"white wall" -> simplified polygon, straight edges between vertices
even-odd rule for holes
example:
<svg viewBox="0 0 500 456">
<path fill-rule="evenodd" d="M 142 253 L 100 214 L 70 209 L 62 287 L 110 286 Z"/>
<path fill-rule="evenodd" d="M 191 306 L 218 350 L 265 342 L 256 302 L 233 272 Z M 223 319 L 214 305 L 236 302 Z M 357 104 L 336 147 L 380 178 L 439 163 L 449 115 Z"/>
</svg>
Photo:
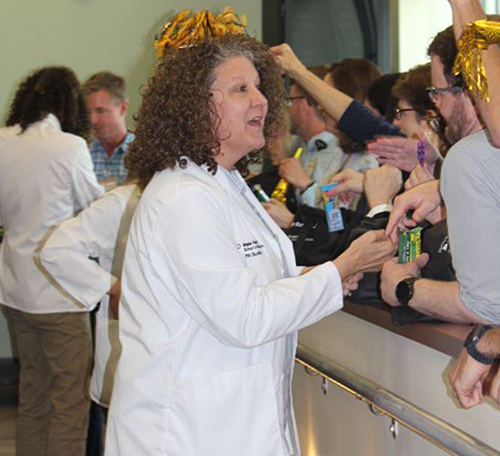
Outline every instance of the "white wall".
<svg viewBox="0 0 500 456">
<path fill-rule="evenodd" d="M 0 54 L 2 64 L 0 74 L 0 126 L 4 125 L 5 117 L 16 86 L 32 69 L 48 65 L 65 65 L 71 67 L 82 80 L 95 72 L 106 69 L 125 76 L 129 86 L 130 104 L 129 119 L 140 103 L 139 88 L 147 81 L 154 59 L 154 37 L 172 14 L 186 7 L 194 10 L 219 8 L 220 12 L 228 2 L 193 0 L 17 0 L 0 0 Z M 249 21 L 248 32 L 260 39 L 262 31 L 262 5 L 260 0 L 232 0 L 230 4 L 238 14 L 246 14 Z M 0 312 L 0 357 L 10 357 L 12 352 L 8 330 L 2 314 Z"/>
<path fill-rule="evenodd" d="M 65 65 L 74 69 L 80 78 L 85 78 L 97 71 L 107 69 L 123 75 L 128 80 L 132 112 L 138 107 L 140 102 L 139 88 L 147 80 L 154 57 L 153 37 L 161 31 L 162 26 L 172 14 L 186 7 L 196 10 L 217 8 L 221 11 L 227 2 L 192 0 L 54 0 L 0 0 L 0 53 L 2 64 L 0 75 L 0 117 L 2 125 L 16 85 L 34 68 L 49 65 Z M 249 31 L 257 37 L 261 37 L 261 1 L 236 0 L 229 2 L 238 14 L 246 13 L 249 20 Z"/>
<path fill-rule="evenodd" d="M 427 56 L 427 48 L 432 39 L 438 32 L 451 25 L 452 21 L 451 9 L 448 2 L 441 0 L 399 0 L 398 8 L 399 58 L 399 71 L 405 71 L 419 64 L 425 63 L 429 60 Z"/>
</svg>

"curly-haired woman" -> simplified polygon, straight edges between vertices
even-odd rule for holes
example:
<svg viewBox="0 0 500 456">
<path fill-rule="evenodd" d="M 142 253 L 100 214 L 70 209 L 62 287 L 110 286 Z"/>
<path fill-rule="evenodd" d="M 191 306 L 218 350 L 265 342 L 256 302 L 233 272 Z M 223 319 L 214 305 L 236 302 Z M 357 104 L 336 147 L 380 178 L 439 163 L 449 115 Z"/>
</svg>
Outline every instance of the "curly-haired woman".
<svg viewBox="0 0 500 456">
<path fill-rule="evenodd" d="M 123 353 L 119 362 L 109 416 L 106 455 L 179 455 L 255 456 L 300 455 L 289 397 L 297 331 L 342 307 L 342 282 L 358 271 L 376 266 L 393 251 L 392 245 L 373 234 L 360 240 L 345 254 L 298 277 L 291 243 L 260 205 L 240 175 L 265 145 L 269 136 L 281 127 L 286 102 L 278 66 L 267 48 L 254 39 L 243 35 L 228 35 L 178 49 L 168 49 L 145 92 L 143 104 L 137 119 L 137 138 L 129 152 L 126 165 L 144 183 L 151 175 L 132 223 L 123 273 L 120 330 Z"/>
<path fill-rule="evenodd" d="M 79 83 L 73 71 L 65 67 L 46 67 L 32 72 L 18 87 L 10 107 L 6 127 L 0 129 L 0 223 L 5 227 L 5 237 L 0 247 L 0 301 L 15 335 L 20 364 L 19 401 L 16 429 L 16 455 L 21 456 L 82 456 L 85 452 L 85 438 L 87 431 L 89 400 L 87 392 L 91 359 L 91 338 L 88 312 L 93 306 L 85 307 L 59 292 L 35 266 L 33 256 L 49 229 L 89 205 L 92 200 L 102 195 L 103 189 L 97 182 L 85 139 L 90 125 Z"/>
</svg>

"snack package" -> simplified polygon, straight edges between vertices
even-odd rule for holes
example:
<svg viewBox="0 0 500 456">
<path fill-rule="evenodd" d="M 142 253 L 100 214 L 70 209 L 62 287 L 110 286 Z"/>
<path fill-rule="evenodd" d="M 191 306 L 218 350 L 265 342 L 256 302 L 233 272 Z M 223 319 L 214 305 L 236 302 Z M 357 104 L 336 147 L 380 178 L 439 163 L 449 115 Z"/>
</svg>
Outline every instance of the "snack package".
<svg viewBox="0 0 500 456">
<path fill-rule="evenodd" d="M 327 193 L 331 190 L 337 186 L 337 182 L 334 183 L 321 186 L 321 190 L 324 202 L 324 206 L 326 214 L 326 219 L 329 231 L 331 232 L 335 232 L 343 230 L 345 228 L 343 220 L 342 213 L 339 207 L 339 198 Z"/>
<path fill-rule="evenodd" d="M 422 227 L 416 227 L 409 231 L 400 230 L 398 243 L 398 247 L 399 263 L 402 264 L 415 260 L 421 253 L 421 235 Z"/>
</svg>

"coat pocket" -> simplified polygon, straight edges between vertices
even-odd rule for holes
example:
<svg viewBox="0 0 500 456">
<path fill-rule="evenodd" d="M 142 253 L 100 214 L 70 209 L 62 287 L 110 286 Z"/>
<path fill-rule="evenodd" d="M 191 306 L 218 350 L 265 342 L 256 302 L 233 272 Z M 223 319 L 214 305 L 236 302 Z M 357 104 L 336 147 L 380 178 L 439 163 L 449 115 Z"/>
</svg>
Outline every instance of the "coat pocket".
<svg viewBox="0 0 500 456">
<path fill-rule="evenodd" d="M 288 455 L 284 448 L 280 428 L 276 398 L 270 366 L 265 363 L 234 371 L 200 377 L 176 380 L 173 387 L 168 415 L 168 419 L 165 454 L 172 456 L 274 456 Z"/>
</svg>

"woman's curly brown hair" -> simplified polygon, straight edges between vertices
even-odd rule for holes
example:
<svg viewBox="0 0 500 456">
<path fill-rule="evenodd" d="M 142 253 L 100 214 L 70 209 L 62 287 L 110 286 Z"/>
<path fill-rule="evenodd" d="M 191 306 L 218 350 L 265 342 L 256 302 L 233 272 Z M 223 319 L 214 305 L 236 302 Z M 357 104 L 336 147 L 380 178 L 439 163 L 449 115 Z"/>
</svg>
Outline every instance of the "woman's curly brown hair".
<svg viewBox="0 0 500 456">
<path fill-rule="evenodd" d="M 164 56 L 143 92 L 143 103 L 135 119 L 137 123 L 136 136 L 125 159 L 126 166 L 134 177 L 139 179 L 141 185 L 145 186 L 155 172 L 178 165 L 182 167 L 188 165 L 185 156 L 198 165 L 207 165 L 210 172 L 215 173 L 217 169 L 215 158 L 220 151 L 221 143 L 213 127 L 220 123 L 210 92 L 210 88 L 213 82 L 215 68 L 228 58 L 235 56 L 246 56 L 252 61 L 260 77 L 260 90 L 268 101 L 268 111 L 264 128 L 264 135 L 267 141 L 271 135 L 284 130 L 286 106 L 286 95 L 278 64 L 268 48 L 253 38 L 246 35 L 227 34 L 221 37 L 212 38 L 200 43 L 179 49 L 173 48 L 166 49 Z M 246 174 L 248 165 L 259 160 L 265 148 L 252 152 L 238 162 L 235 166 L 242 174 Z"/>
<path fill-rule="evenodd" d="M 80 89 L 80 85 L 76 76 L 72 70 L 66 67 L 45 67 L 34 72 L 23 81 L 18 88 L 10 108 L 6 123 L 7 126 L 20 125 L 23 132 L 32 124 L 43 119 L 49 114 L 55 115 L 60 122 L 62 131 L 80 136 L 86 139 L 90 132 L 90 123 L 87 109 Z"/>
</svg>

